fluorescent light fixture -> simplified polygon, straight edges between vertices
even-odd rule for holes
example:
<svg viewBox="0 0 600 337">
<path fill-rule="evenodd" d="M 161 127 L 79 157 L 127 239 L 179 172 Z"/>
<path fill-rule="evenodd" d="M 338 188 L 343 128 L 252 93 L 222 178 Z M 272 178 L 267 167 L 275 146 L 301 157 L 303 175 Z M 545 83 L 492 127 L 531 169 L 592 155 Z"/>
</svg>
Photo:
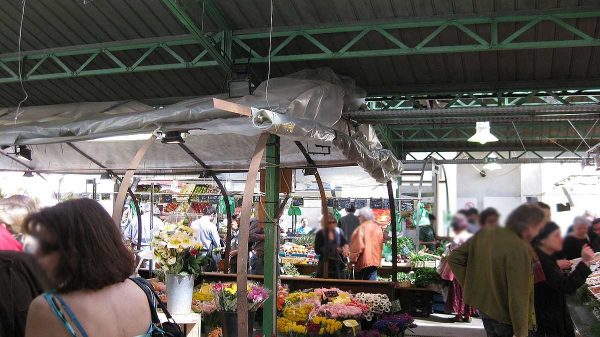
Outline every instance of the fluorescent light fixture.
<svg viewBox="0 0 600 337">
<path fill-rule="evenodd" d="M 130 135 L 124 135 L 118 136 L 106 137 L 90 140 L 88 141 L 93 142 L 109 142 L 130 141 L 136 141 L 145 140 L 149 139 L 152 135 L 153 134 L 134 134 Z"/>
<path fill-rule="evenodd" d="M 490 122 L 476 122 L 476 133 L 472 137 L 467 140 L 470 142 L 474 142 L 482 144 L 485 144 L 489 142 L 495 142 L 499 139 L 492 134 L 491 135 L 490 128 Z"/>
<path fill-rule="evenodd" d="M 485 163 L 486 163 L 483 167 L 484 170 L 491 171 L 499 170 L 503 167 L 497 163 L 497 156 L 494 154 L 490 154 L 489 156 L 484 159 Z"/>
</svg>

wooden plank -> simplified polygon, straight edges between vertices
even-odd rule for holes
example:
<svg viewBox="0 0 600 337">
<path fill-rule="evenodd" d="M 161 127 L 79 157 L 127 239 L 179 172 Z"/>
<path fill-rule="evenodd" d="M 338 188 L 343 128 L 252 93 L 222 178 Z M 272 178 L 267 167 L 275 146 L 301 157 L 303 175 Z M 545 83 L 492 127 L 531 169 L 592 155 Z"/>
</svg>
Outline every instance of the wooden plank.
<svg viewBox="0 0 600 337">
<path fill-rule="evenodd" d="M 240 337 L 248 337 L 248 315 L 246 314 L 248 310 L 247 293 L 248 244 L 249 238 L 249 225 L 253 201 L 253 196 L 256 179 L 269 136 L 268 132 L 260 135 L 260 137 L 254 151 L 247 175 L 240 218 L 239 229 L 239 250 L 237 262 L 237 275 L 238 295 L 237 299 L 238 327 L 238 333 Z"/>
<path fill-rule="evenodd" d="M 214 108 L 226 111 L 235 113 L 241 115 L 251 117 L 252 113 L 251 108 L 246 106 L 231 102 L 215 98 L 213 98 L 213 102 Z"/>
</svg>

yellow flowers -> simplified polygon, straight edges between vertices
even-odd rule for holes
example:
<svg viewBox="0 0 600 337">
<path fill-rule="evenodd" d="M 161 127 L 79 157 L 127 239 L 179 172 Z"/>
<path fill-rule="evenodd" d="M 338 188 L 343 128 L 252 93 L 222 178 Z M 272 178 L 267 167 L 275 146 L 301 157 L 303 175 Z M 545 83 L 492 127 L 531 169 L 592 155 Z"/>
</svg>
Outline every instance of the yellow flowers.
<svg viewBox="0 0 600 337">
<path fill-rule="evenodd" d="M 206 302 L 211 301 L 215 298 L 214 297 L 212 293 L 211 285 L 209 283 L 205 283 L 197 290 L 193 293 L 193 300 Z"/>
<path fill-rule="evenodd" d="M 237 293 L 237 284 L 232 282 L 230 286 L 225 288 L 224 290 L 229 293 L 229 294 L 234 295 Z"/>
<path fill-rule="evenodd" d="M 190 255 L 195 259 L 198 255 L 199 251 L 203 249 L 202 243 L 196 241 L 194 237 L 194 231 L 190 227 L 182 225 L 176 225 L 168 224 L 154 236 L 152 243 L 154 256 L 156 261 L 160 266 L 163 271 L 176 274 L 185 272 L 195 274 L 198 272 L 199 266 L 194 265 L 195 270 L 182 270 L 187 266 L 191 265 L 189 261 L 185 263 L 182 261 Z"/>
<path fill-rule="evenodd" d="M 313 299 L 320 301 L 320 299 L 318 295 L 313 292 L 293 292 L 286 297 L 285 302 L 289 304 L 293 304 Z"/>
<path fill-rule="evenodd" d="M 283 309 L 283 317 L 289 320 L 294 322 L 303 321 L 307 321 L 310 313 L 314 308 L 314 306 L 310 304 L 304 304 L 302 305 L 292 306 L 288 306 Z"/>
<path fill-rule="evenodd" d="M 278 332 L 288 334 L 306 334 L 307 330 L 306 331 L 306 326 L 297 324 L 297 323 L 289 320 L 284 317 L 281 317 L 277 319 L 277 328 Z"/>
<path fill-rule="evenodd" d="M 323 317 L 319 316 L 313 318 L 313 323 L 321 325 L 321 328 L 319 332 L 320 335 L 329 334 L 327 335 L 332 335 L 342 329 L 342 323 L 336 320 Z"/>
</svg>

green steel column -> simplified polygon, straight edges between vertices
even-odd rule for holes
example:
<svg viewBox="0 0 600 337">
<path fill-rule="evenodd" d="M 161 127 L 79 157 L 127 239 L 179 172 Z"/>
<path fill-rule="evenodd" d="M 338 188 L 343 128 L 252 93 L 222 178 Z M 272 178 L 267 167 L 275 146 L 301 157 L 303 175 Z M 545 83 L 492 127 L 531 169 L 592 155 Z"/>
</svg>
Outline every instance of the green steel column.
<svg viewBox="0 0 600 337">
<path fill-rule="evenodd" d="M 280 165 L 280 141 L 279 137 L 275 135 L 271 135 L 267 144 L 266 155 L 265 199 L 265 236 L 264 277 L 265 287 L 271 291 L 271 295 L 264 308 L 263 319 L 263 336 L 274 336 L 276 333 L 276 316 L 277 312 L 276 303 L 278 262 L 277 256 L 279 241 L 278 225 L 275 217 L 279 206 L 280 174 L 279 163 Z"/>
</svg>

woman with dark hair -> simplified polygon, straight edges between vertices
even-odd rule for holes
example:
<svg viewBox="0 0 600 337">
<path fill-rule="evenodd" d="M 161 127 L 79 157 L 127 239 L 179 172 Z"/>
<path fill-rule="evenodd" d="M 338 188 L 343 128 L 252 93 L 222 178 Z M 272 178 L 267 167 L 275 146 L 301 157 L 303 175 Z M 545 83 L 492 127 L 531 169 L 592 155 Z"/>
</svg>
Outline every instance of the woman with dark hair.
<svg viewBox="0 0 600 337">
<path fill-rule="evenodd" d="M 128 278 L 134 272 L 134 257 L 124 245 L 118 228 L 108 213 L 95 201 L 88 199 L 79 199 L 64 202 L 31 215 L 25 221 L 24 232 L 33 238 L 32 249 L 42 269 L 46 272 L 54 290 L 39 296 L 31 304 L 27 320 L 26 337 L 66 336 L 112 336 L 121 337 L 144 336 L 150 333 L 151 321 L 149 304 L 144 291 Z"/>
<path fill-rule="evenodd" d="M 333 214 L 329 213 L 327 218 L 328 222 L 323 224 L 321 229 L 316 232 L 314 246 L 315 252 L 319 255 L 317 277 L 322 278 L 340 279 L 342 276 L 342 256 L 347 257 L 348 255 L 348 248 L 349 246 L 342 230 L 337 225 L 337 223 Z"/>
<path fill-rule="evenodd" d="M 482 229 L 485 228 L 495 228 L 499 227 L 499 218 L 500 216 L 497 210 L 494 208 L 489 207 L 485 209 L 480 213 L 479 218 L 479 224 Z"/>
<path fill-rule="evenodd" d="M 545 276 L 544 281 L 535 284 L 535 309 L 538 328 L 535 334 L 536 337 L 574 337 L 575 333 L 567 305 L 565 296 L 573 293 L 584 284 L 591 271 L 589 267 L 594 255 L 593 249 L 586 245 L 581 250 L 581 260 L 571 274 L 564 274 L 557 265 L 556 260 L 553 255 L 563 249 L 563 239 L 560 228 L 557 224 L 550 222 L 542 229 L 534 241 L 537 254 Z"/>
</svg>

